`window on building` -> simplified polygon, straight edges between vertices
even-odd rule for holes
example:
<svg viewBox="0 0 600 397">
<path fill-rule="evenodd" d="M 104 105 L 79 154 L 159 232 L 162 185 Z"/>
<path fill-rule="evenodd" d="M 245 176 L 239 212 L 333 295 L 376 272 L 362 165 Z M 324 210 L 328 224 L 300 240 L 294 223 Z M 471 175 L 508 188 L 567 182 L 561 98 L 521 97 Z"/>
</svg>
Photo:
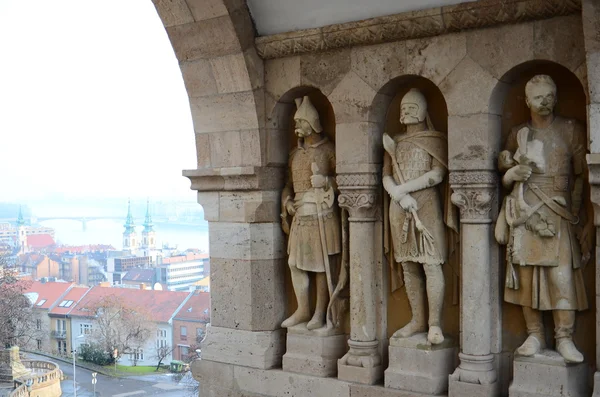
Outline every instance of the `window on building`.
<svg viewBox="0 0 600 397">
<path fill-rule="evenodd" d="M 189 347 L 185 346 L 180 346 L 180 348 L 181 358 L 184 359 L 189 353 Z"/>
<path fill-rule="evenodd" d="M 180 336 L 182 340 L 186 340 L 187 338 L 187 328 L 185 326 L 181 326 L 180 329 Z"/>
<path fill-rule="evenodd" d="M 42 306 L 47 300 L 45 299 L 43 299 L 39 301 L 36 305 L 37 306 Z"/>
<path fill-rule="evenodd" d="M 80 324 L 80 335 L 90 335 L 92 332 L 92 324 Z"/>
</svg>

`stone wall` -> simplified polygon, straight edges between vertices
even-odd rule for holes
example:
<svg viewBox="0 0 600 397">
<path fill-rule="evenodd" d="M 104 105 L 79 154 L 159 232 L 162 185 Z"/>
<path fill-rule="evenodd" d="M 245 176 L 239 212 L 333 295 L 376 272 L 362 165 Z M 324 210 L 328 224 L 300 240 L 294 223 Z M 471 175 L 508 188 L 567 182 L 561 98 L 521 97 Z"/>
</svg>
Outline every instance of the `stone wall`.
<svg viewBox="0 0 600 397">
<path fill-rule="evenodd" d="M 524 120 L 527 111 L 522 95 L 524 83 L 534 74 L 547 73 L 558 83 L 560 113 L 587 123 L 593 203 L 595 199 L 595 164 L 600 164 L 594 144 L 598 132 L 600 65 L 599 9 L 594 0 L 558 2 L 540 0 L 482 1 L 469 6 L 455 6 L 276 37 L 255 40 L 250 17 L 242 0 L 153 0 L 176 52 L 190 99 L 198 154 L 198 169 L 183 172 L 191 180 L 210 225 L 211 279 L 211 323 L 202 346 L 202 361 L 193 364 L 194 375 L 201 381 L 201 396 L 266 395 L 408 396 L 412 394 L 377 386 L 360 385 L 360 377 L 347 381 L 288 373 L 279 369 L 286 349 L 281 322 L 296 306 L 287 274 L 285 239 L 280 226 L 280 196 L 289 150 L 294 141 L 291 126 L 294 98 L 308 94 L 319 111 L 326 131 L 335 139 L 338 180 L 349 216 L 369 225 L 370 237 L 353 250 L 360 258 L 350 266 L 367 266 L 374 312 L 373 325 L 383 369 L 387 368 L 387 349 L 389 334 L 409 319 L 405 293 L 390 294 L 388 267 L 383 250 L 381 167 L 383 131 L 396 130 L 398 98 L 411 87 L 420 86 L 431 104 L 434 126 L 448 135 L 450 179 L 455 195 L 452 200 L 460 208 L 462 257 L 445 268 L 446 288 L 444 327 L 460 347 L 460 359 L 450 381 L 450 396 L 508 395 L 514 348 L 526 337 L 522 315 L 511 305 L 503 303 L 504 255 L 492 236 L 501 196 L 496 162 L 509 126 Z M 576 343 L 584 351 L 587 367 L 593 374 L 599 355 L 592 329 L 597 329 L 596 302 L 590 298 L 591 308 L 577 317 Z M 589 297 L 595 294 L 596 265 L 588 265 L 585 272 Z"/>
</svg>

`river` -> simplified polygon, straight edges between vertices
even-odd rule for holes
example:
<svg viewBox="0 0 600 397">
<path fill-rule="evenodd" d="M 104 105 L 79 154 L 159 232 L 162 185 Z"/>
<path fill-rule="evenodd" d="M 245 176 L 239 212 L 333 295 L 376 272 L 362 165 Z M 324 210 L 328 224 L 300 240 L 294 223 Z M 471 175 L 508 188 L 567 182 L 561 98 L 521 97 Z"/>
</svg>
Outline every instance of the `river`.
<svg viewBox="0 0 600 397">
<path fill-rule="evenodd" d="M 84 231 L 81 222 L 70 220 L 52 220 L 41 222 L 41 225 L 54 228 L 56 232 L 55 239 L 59 244 L 72 245 L 103 244 L 110 244 L 118 250 L 122 249 L 123 222 L 118 222 L 111 220 L 92 220 L 87 222 L 86 230 Z M 161 223 L 155 224 L 154 229 L 156 233 L 157 247 L 167 244 L 172 247 L 176 246 L 180 249 L 197 248 L 208 252 L 209 247 L 208 238 L 208 223 L 204 222 L 197 225 L 184 225 L 169 223 Z M 138 226 L 136 230 L 141 241 L 142 226 Z"/>
</svg>

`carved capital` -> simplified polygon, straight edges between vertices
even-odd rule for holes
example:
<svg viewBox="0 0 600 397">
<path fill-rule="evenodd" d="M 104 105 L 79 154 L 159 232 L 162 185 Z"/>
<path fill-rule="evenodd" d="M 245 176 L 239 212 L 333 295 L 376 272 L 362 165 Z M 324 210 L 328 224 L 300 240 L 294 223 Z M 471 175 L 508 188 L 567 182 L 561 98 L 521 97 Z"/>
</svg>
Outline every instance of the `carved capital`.
<svg viewBox="0 0 600 397">
<path fill-rule="evenodd" d="M 377 193 L 375 189 L 343 189 L 338 197 L 339 206 L 348 210 L 350 218 L 350 221 L 376 221 L 377 205 L 376 206 L 377 199 Z"/>
<path fill-rule="evenodd" d="M 451 197 L 452 203 L 458 207 L 460 211 L 461 223 L 492 223 L 492 211 L 495 207 L 497 197 L 496 192 L 498 185 L 498 179 L 497 174 L 491 171 L 459 171 L 450 173 L 450 182 L 453 193 Z"/>
</svg>

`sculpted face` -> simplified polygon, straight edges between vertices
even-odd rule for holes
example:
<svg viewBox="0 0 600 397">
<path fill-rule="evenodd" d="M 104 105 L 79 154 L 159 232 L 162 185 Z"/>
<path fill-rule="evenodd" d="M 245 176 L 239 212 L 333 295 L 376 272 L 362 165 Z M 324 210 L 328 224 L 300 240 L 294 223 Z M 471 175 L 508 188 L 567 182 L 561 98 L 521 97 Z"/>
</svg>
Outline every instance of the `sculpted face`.
<svg viewBox="0 0 600 397">
<path fill-rule="evenodd" d="M 401 111 L 400 122 L 405 125 L 417 124 L 421 121 L 420 117 L 419 106 L 413 103 L 403 103 L 401 106 Z"/>
<path fill-rule="evenodd" d="M 552 112 L 557 100 L 556 95 L 556 89 L 550 84 L 543 82 L 537 82 L 539 83 L 532 84 L 526 92 L 526 102 L 528 107 L 534 112 L 540 115 L 545 116 L 550 115 Z"/>
<path fill-rule="evenodd" d="M 295 134 L 299 137 L 301 138 L 306 137 L 312 134 L 313 130 L 309 122 L 303 119 L 295 119 Z"/>
</svg>

